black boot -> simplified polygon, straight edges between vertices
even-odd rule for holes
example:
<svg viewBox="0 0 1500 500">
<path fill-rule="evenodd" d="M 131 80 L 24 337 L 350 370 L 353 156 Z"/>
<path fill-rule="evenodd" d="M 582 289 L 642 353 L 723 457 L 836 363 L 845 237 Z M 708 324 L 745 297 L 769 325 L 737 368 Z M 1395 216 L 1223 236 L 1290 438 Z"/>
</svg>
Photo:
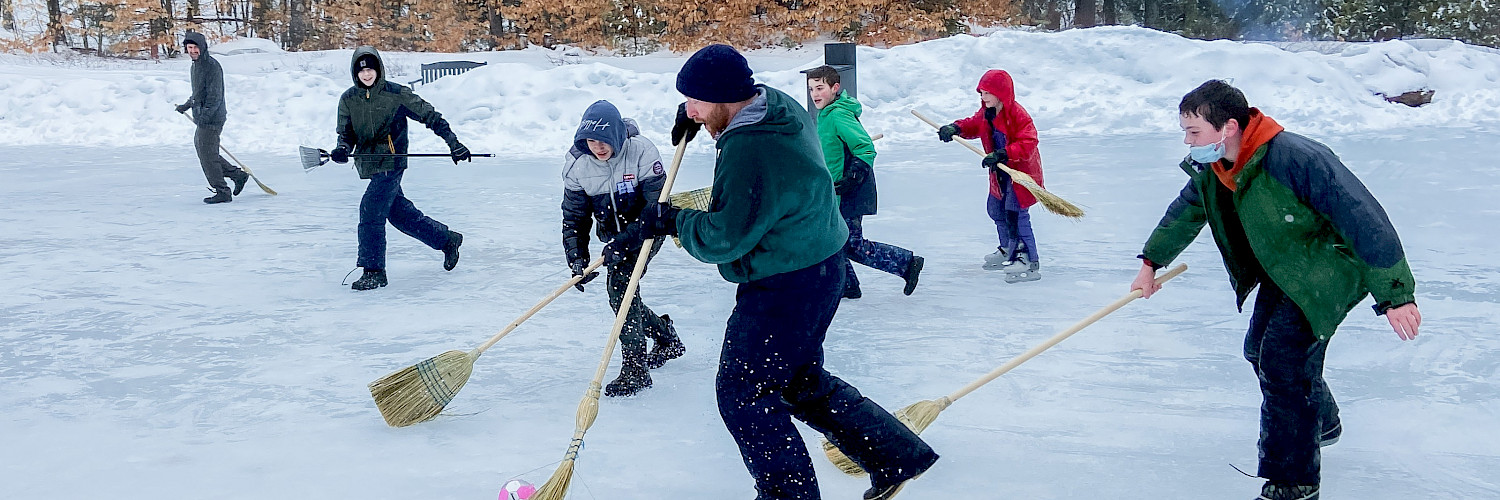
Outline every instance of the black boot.
<svg viewBox="0 0 1500 500">
<path fill-rule="evenodd" d="M 905 286 L 903 290 L 904 295 L 908 296 L 912 294 L 917 285 L 919 276 L 924 264 L 925 258 L 914 255 L 911 260 L 903 276 L 905 282 Z"/>
<path fill-rule="evenodd" d="M 361 277 L 350 286 L 354 290 L 369 290 L 381 287 L 387 286 L 387 280 L 386 273 L 382 270 L 365 269 Z"/>
<path fill-rule="evenodd" d="M 622 367 L 618 377 L 613 381 L 606 385 L 604 392 L 606 396 L 614 397 L 633 396 L 653 384 L 646 365 L 646 355 L 644 341 L 639 344 L 623 346 L 622 357 Z"/>
<path fill-rule="evenodd" d="M 646 364 L 649 369 L 659 369 L 668 361 L 682 356 L 685 352 L 685 347 L 676 332 L 671 319 L 668 315 L 661 315 L 661 319 L 666 325 L 667 331 L 659 337 L 654 338 L 655 344 L 648 355 Z"/>
<path fill-rule="evenodd" d="M 454 269 L 459 259 L 459 248 L 463 240 L 462 234 L 455 231 L 449 231 L 449 240 L 442 250 L 444 254 L 444 259 L 443 266 L 445 270 L 450 271 Z"/>
<path fill-rule="evenodd" d="M 862 291 L 858 285 L 849 286 L 847 284 L 842 294 L 842 298 L 847 299 L 858 299 L 862 297 Z"/>
<path fill-rule="evenodd" d="M 241 192 L 249 179 L 249 174 L 243 170 L 237 169 L 225 175 L 234 183 L 232 194 L 237 197 Z"/>
<path fill-rule="evenodd" d="M 232 201 L 232 195 L 228 189 L 216 190 L 214 195 L 203 199 L 204 203 L 209 204 L 225 203 Z"/>
<path fill-rule="evenodd" d="M 1256 500 L 1319 500 L 1319 485 L 1293 485 L 1268 481 L 1263 487 L 1260 495 Z"/>
</svg>

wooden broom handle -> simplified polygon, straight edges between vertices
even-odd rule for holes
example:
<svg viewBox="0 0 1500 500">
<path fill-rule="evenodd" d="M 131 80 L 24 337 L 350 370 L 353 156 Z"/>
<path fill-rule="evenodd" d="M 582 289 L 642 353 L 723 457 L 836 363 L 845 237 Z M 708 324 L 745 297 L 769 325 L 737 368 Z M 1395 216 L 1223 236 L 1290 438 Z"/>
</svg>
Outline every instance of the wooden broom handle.
<svg viewBox="0 0 1500 500">
<path fill-rule="evenodd" d="M 1135 289 L 1113 303 L 1108 305 L 1037 346 L 1020 355 L 972 383 L 947 396 L 950 403 L 957 400 L 1057 344 L 1079 331 L 1141 296 L 1141 290 Z M 1185 272 L 1188 267 L 1184 264 L 1180 264 L 1163 275 L 1155 279 L 1156 284 L 1160 285 Z"/>
<path fill-rule="evenodd" d="M 1013 178 L 1024 177 L 1034 183 L 1030 175 L 1014 170 L 1004 163 L 996 164 L 996 167 L 1004 171 Z M 962 137 L 956 136 L 952 138 L 978 155 L 986 157 L 986 153 L 981 149 Z M 941 126 L 923 114 L 912 108 L 911 113 L 920 119 L 936 129 L 940 129 Z"/>
<path fill-rule="evenodd" d="M 578 283 L 588 274 L 602 265 L 605 257 L 601 256 L 597 258 L 580 274 L 574 276 L 561 286 L 511 323 L 503 330 L 469 353 L 471 358 L 476 358 L 486 350 L 502 339 L 530 317 Z"/>
<path fill-rule="evenodd" d="M 595 374 L 594 381 L 596 385 L 602 383 L 619 336 L 625 324 L 641 278 L 644 272 L 655 238 L 644 239 L 633 269 L 611 332 L 610 336 Z M 681 162 L 684 156 L 688 140 L 682 140 L 677 146 L 664 184 L 658 199 L 658 204 L 669 203 L 672 187 Z"/>
</svg>

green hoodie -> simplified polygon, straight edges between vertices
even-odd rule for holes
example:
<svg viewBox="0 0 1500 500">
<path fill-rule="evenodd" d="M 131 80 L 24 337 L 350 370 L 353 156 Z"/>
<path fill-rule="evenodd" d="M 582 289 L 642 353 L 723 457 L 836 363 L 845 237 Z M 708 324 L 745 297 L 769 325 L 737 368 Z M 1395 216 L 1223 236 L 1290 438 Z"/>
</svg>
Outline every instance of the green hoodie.
<svg viewBox="0 0 1500 500">
<path fill-rule="evenodd" d="M 862 105 L 844 91 L 840 91 L 839 95 L 819 112 L 817 127 L 825 162 L 835 183 L 842 180 L 845 164 L 844 149 L 847 145 L 852 154 L 873 167 L 876 154 L 872 140 L 858 119 L 862 112 Z"/>
<path fill-rule="evenodd" d="M 793 98 L 777 90 L 761 85 L 759 95 L 734 117 L 716 141 L 718 152 L 712 188 L 712 206 L 708 212 L 683 209 L 676 218 L 682 247 L 697 260 L 718 265 L 721 275 L 729 282 L 744 283 L 812 266 L 842 250 L 848 238 L 848 229 L 842 220 L 829 173 L 820 156 L 816 133 L 806 110 Z"/>
</svg>

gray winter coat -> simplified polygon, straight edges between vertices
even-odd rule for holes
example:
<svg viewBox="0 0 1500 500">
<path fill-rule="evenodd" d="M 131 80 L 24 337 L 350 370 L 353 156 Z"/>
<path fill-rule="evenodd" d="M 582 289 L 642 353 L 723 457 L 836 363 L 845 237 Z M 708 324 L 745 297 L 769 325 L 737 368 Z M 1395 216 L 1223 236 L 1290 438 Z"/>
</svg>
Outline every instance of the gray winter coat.
<svg viewBox="0 0 1500 500">
<path fill-rule="evenodd" d="M 208 43 L 202 33 L 190 32 L 184 37 L 184 43 L 196 43 L 201 51 L 199 58 L 193 62 L 190 70 L 192 95 L 186 104 L 191 107 L 193 120 L 200 126 L 222 128 L 227 118 L 227 112 L 224 96 L 224 82 L 222 66 L 208 52 Z"/>
</svg>

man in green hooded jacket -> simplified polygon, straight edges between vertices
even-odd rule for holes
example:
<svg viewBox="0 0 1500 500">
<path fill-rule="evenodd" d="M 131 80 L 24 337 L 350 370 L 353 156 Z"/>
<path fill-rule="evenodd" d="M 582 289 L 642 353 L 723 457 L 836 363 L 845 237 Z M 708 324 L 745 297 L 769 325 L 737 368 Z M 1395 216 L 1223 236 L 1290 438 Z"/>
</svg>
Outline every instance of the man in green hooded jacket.
<svg viewBox="0 0 1500 500">
<path fill-rule="evenodd" d="M 1375 298 L 1374 313 L 1385 316 L 1401 340 L 1410 340 L 1416 337 L 1421 320 L 1414 298 L 1415 282 L 1396 231 L 1379 202 L 1327 146 L 1288 131 L 1251 106 L 1239 90 L 1222 81 L 1213 79 L 1186 95 L 1178 107 L 1190 155 L 1180 166 L 1191 177 L 1149 238 L 1141 255 L 1143 266 L 1131 286 L 1148 298 L 1161 287 L 1154 282 L 1156 270 L 1173 261 L 1207 224 L 1211 229 L 1241 307 L 1253 288 L 1260 286 L 1243 351 L 1258 376 L 1263 396 L 1258 476 L 1266 479 L 1259 500 L 1317 500 L 1320 481 L 1320 447 L 1335 443 L 1342 432 L 1337 406 L 1322 376 L 1327 342 L 1348 313 L 1369 294 Z"/>
<path fill-rule="evenodd" d="M 702 262 L 717 264 L 722 278 L 739 285 L 734 309 L 727 322 L 715 386 L 719 411 L 755 482 L 759 500 L 817 500 L 820 492 L 807 449 L 791 420 L 793 416 L 819 431 L 871 475 L 871 487 L 863 494 L 865 500 L 887 500 L 939 458 L 930 447 L 895 417 L 823 367 L 823 341 L 838 308 L 847 263 L 842 252 L 848 238 L 810 116 L 791 96 L 755 82 L 745 57 L 727 45 L 709 45 L 691 56 L 678 74 L 675 87 L 689 100 L 680 107 L 672 135 L 674 144 L 691 139 L 702 124 L 714 138 L 719 151 L 714 170 L 711 207 L 707 212 L 655 204 L 642 211 L 640 222 L 645 237 L 678 235 L 685 251 Z"/>
</svg>

